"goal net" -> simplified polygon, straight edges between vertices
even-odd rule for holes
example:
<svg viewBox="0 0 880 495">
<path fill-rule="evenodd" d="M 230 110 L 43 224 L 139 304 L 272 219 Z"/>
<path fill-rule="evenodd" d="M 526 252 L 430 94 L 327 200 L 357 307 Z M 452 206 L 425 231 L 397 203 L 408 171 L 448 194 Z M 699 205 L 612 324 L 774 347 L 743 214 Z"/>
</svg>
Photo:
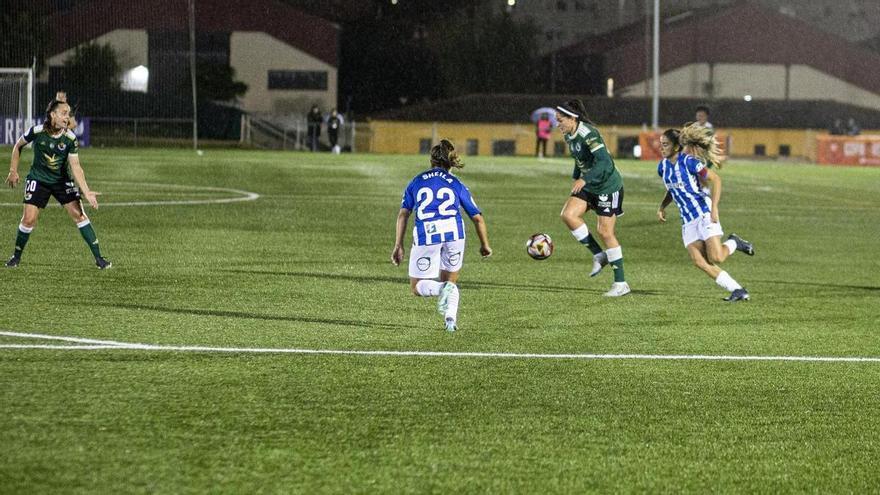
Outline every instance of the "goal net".
<svg viewBox="0 0 880 495">
<path fill-rule="evenodd" d="M 27 127 L 34 117 L 34 74 L 32 68 L 0 68 L 0 119 L 21 121 L 21 127 Z"/>
</svg>

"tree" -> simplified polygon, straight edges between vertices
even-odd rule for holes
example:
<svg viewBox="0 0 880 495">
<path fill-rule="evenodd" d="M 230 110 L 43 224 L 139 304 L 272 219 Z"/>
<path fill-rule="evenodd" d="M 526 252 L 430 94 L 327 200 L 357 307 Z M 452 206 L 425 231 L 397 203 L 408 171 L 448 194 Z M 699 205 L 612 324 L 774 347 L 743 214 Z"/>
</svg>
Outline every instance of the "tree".
<svg viewBox="0 0 880 495">
<path fill-rule="evenodd" d="M 66 88 L 73 88 L 81 90 L 90 90 L 105 91 L 118 90 L 120 85 L 119 80 L 121 69 L 115 49 L 109 44 L 100 44 L 93 41 L 76 48 L 72 56 L 65 61 L 62 86 Z"/>
<path fill-rule="evenodd" d="M 42 68 L 45 60 L 48 35 L 45 21 L 45 17 L 27 9 L 13 9 L 3 8 L 0 14 L 0 42 L 0 67 L 11 67 L 22 68 L 32 66 L 36 57 L 38 70 Z"/>
<path fill-rule="evenodd" d="M 197 96 L 200 101 L 212 101 L 231 102 L 237 98 L 242 96 L 247 92 L 248 88 L 247 84 L 235 80 L 235 72 L 233 68 L 225 64 L 209 61 L 198 61 L 196 65 L 197 69 L 196 77 L 197 91 Z"/>
</svg>

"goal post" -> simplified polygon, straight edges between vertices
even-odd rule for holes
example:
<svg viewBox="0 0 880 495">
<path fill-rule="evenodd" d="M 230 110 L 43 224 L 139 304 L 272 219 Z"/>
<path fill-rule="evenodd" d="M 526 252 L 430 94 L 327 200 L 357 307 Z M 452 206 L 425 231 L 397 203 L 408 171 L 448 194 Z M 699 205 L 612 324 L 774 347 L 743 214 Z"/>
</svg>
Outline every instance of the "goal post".
<svg viewBox="0 0 880 495">
<path fill-rule="evenodd" d="M 35 87 L 34 68 L 0 68 L 0 117 L 11 119 L 20 119 L 27 123 L 31 122 L 34 117 L 34 91 Z"/>
</svg>

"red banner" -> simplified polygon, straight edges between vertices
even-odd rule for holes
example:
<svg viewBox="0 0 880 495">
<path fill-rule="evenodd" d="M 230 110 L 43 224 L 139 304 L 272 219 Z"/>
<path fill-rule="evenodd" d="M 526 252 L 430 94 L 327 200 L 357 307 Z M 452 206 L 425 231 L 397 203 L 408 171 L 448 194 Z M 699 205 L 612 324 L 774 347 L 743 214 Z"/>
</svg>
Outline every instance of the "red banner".
<svg viewBox="0 0 880 495">
<path fill-rule="evenodd" d="M 880 166 L 880 135 L 850 136 L 823 135 L 817 137 L 817 162 L 821 164 L 845 165 Z"/>
</svg>

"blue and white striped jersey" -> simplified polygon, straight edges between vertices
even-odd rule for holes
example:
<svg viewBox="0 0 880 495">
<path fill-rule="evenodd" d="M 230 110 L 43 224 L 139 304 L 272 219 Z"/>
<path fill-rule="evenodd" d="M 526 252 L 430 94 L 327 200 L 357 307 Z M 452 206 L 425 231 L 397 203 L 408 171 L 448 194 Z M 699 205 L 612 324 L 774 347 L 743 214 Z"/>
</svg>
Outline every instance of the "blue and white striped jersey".
<svg viewBox="0 0 880 495">
<path fill-rule="evenodd" d="M 468 189 L 458 178 L 440 168 L 432 168 L 414 177 L 403 193 L 401 207 L 415 212 L 413 238 L 416 245 L 432 245 L 465 238 L 465 230 L 459 209 L 463 208 L 471 218 L 481 212 L 474 202 Z"/>
<path fill-rule="evenodd" d="M 694 220 L 711 211 L 711 200 L 702 193 L 698 178 L 706 177 L 707 171 L 705 164 L 693 156 L 683 153 L 679 153 L 675 162 L 671 162 L 667 159 L 663 159 L 658 165 L 658 174 L 662 179 L 666 188 L 670 193 L 680 212 L 683 224 Z"/>
</svg>

